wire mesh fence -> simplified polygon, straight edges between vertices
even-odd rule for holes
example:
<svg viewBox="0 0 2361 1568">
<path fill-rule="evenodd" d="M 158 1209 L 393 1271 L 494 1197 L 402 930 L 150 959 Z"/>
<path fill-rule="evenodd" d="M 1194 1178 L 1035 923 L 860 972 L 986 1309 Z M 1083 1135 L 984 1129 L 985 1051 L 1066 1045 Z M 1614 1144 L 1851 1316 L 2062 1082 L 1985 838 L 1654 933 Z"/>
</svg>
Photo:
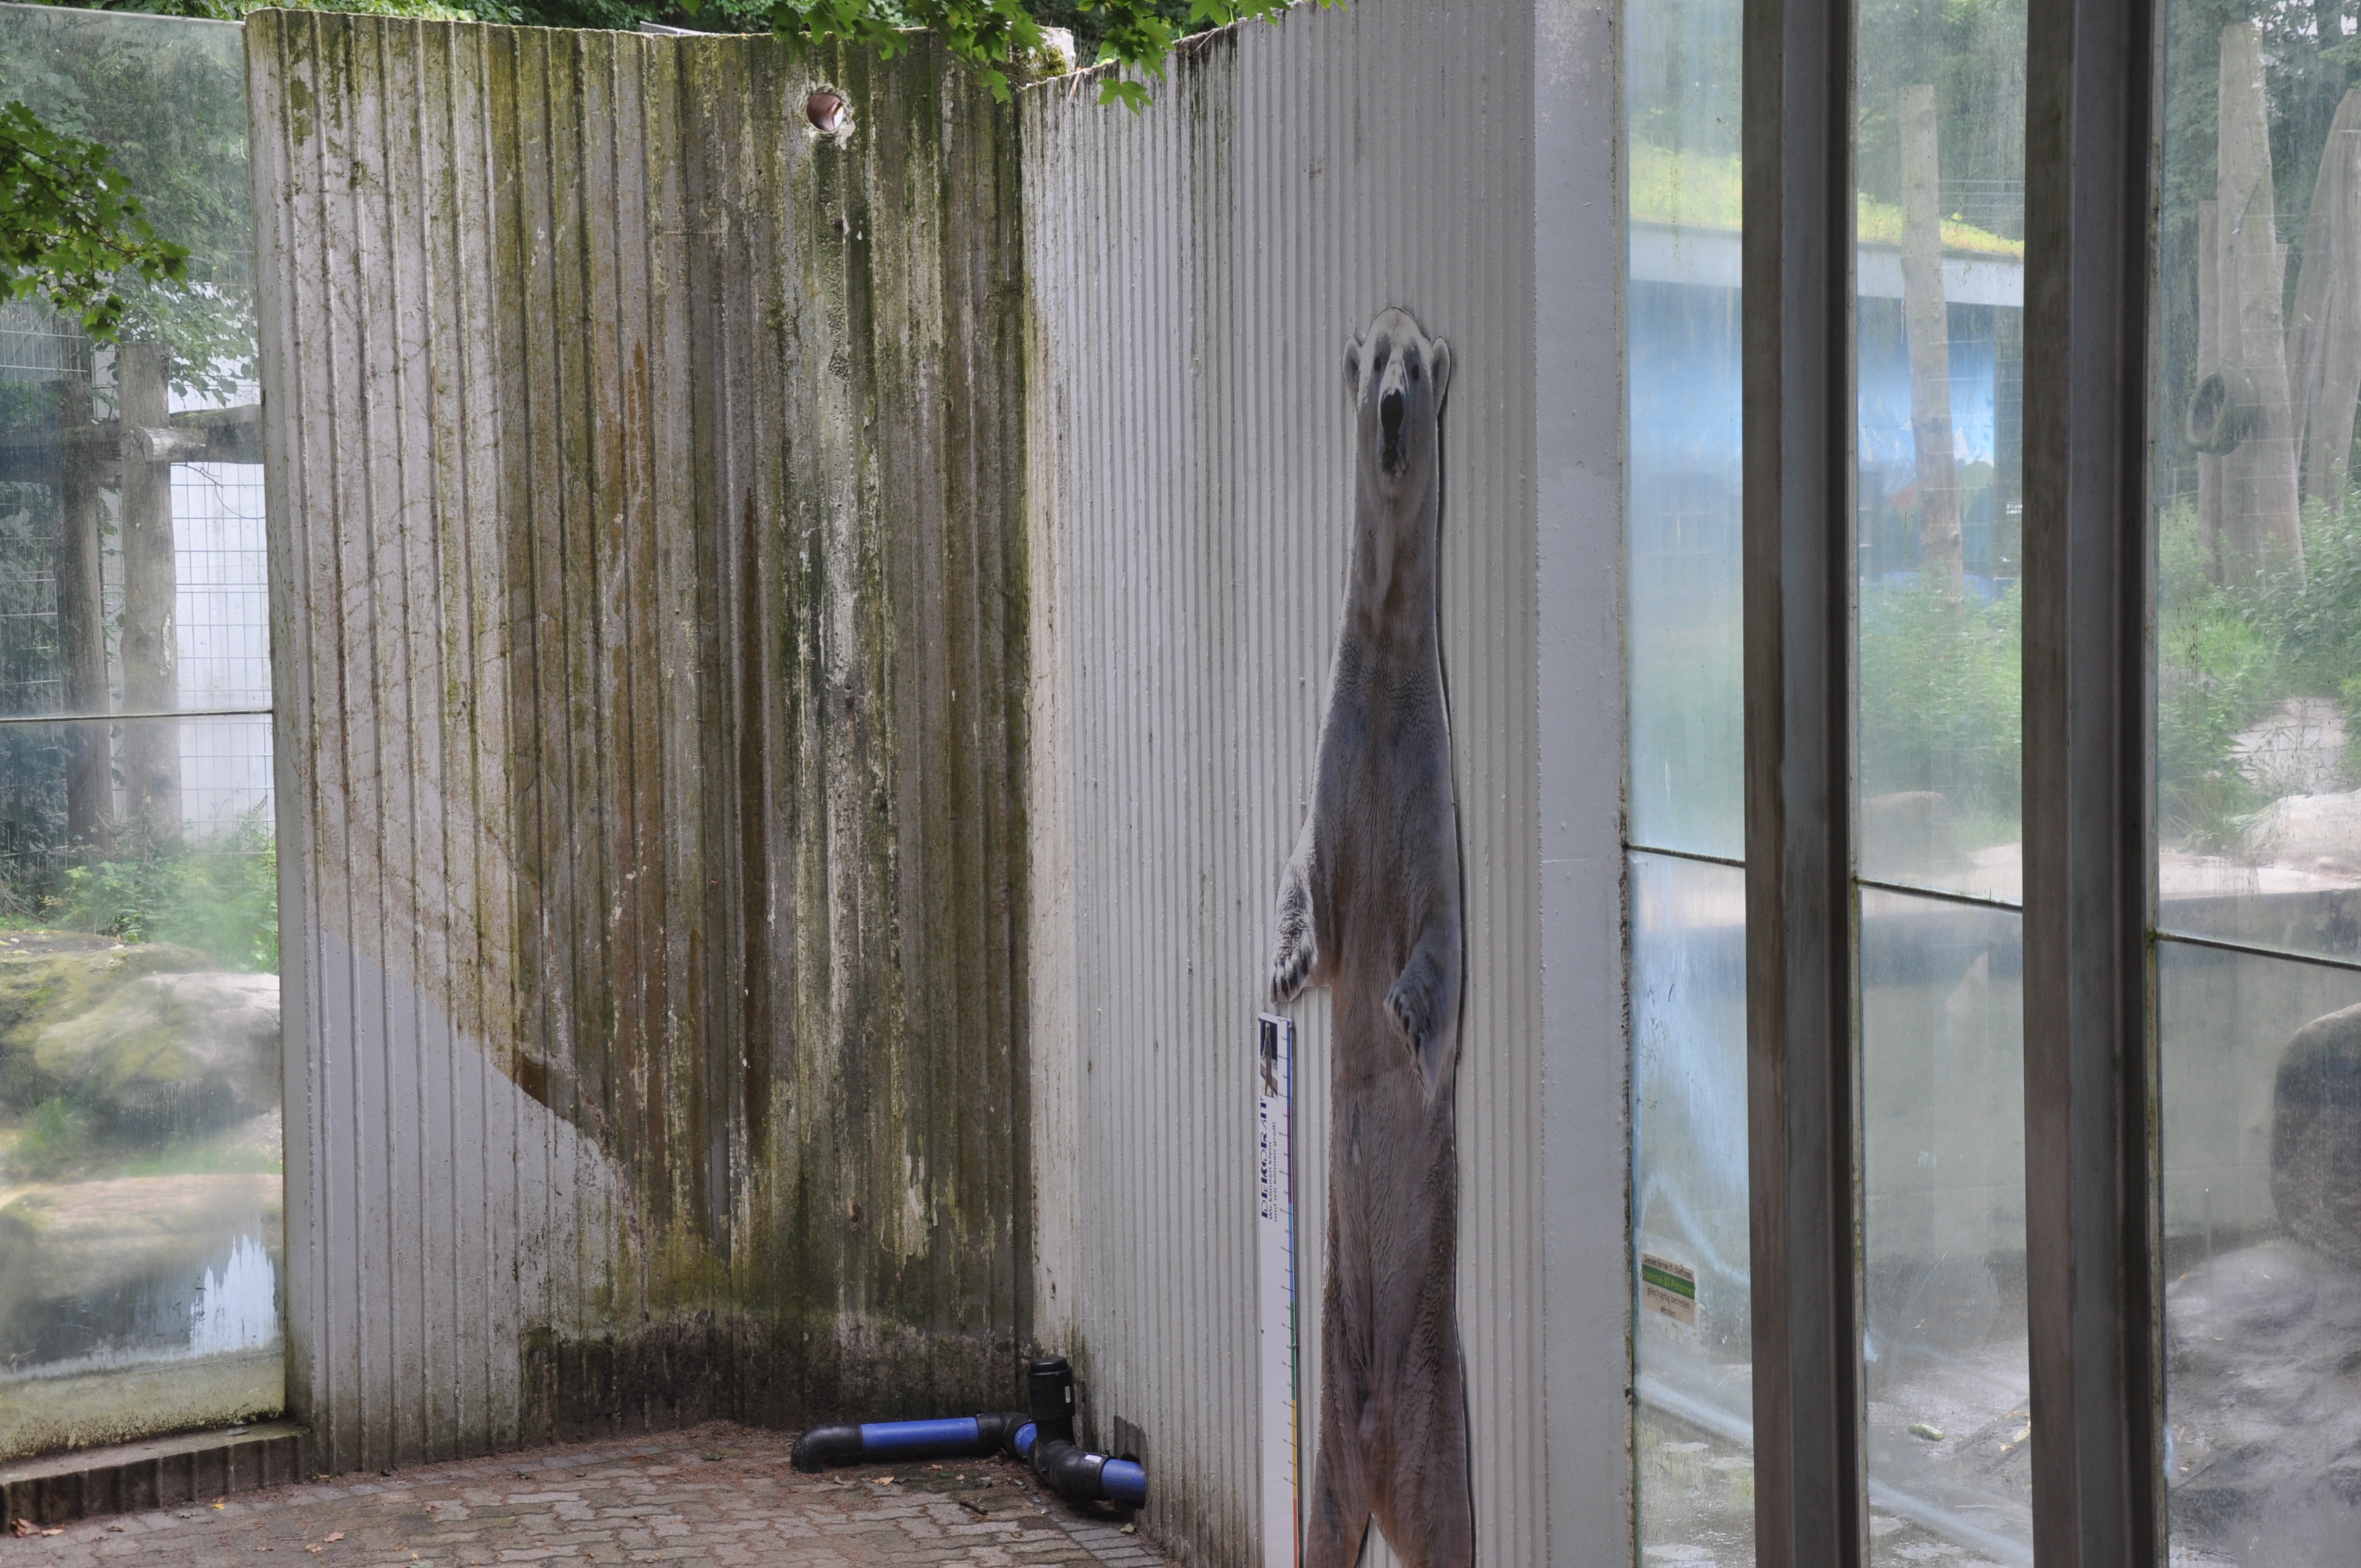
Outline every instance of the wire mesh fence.
<svg viewBox="0 0 2361 1568">
<path fill-rule="evenodd" d="M 112 358 L 42 308 L 19 302 L 0 306 L 0 905 L 38 900 L 133 813 L 123 771 L 125 589 L 118 445 L 102 423 L 112 413 Z M 177 723 L 177 837 L 192 850 L 249 838 L 271 807 L 268 576 L 262 474 L 258 464 L 192 462 L 172 465 L 170 476 L 176 707 L 192 716 Z M 79 657 L 104 660 L 104 714 L 93 710 L 94 674 L 77 688 L 69 675 L 68 530 L 96 530 L 97 610 L 104 645 Z M 69 778 L 80 767 L 93 806 L 71 821 Z M 183 394 L 171 398 L 171 415 L 222 405 L 222 399 Z M 85 477 L 84 502 L 73 502 L 70 463 Z M 227 401 L 254 400 L 254 389 L 241 386 Z M 67 423 L 96 419 L 77 439 Z M 0 906 L 0 917 L 35 913 Z"/>
</svg>

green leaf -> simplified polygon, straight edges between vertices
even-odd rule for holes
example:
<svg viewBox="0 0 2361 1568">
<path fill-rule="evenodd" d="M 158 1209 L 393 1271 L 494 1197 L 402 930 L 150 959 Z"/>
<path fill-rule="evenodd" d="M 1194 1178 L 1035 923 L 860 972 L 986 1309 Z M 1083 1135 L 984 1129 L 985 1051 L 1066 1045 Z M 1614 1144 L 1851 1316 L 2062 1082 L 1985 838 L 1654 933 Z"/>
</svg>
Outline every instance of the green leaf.
<svg viewBox="0 0 2361 1568">
<path fill-rule="evenodd" d="M 1111 75 L 1101 82 L 1098 102 L 1103 104 L 1121 103 L 1137 114 L 1152 101 L 1145 87 L 1138 82 Z"/>
<path fill-rule="evenodd" d="M 187 275 L 188 249 L 157 236 L 109 150 L 99 143 L 55 132 L 20 101 L 0 106 L 0 297 L 18 299 L 39 293 L 61 309 L 78 315 L 91 337 L 109 341 L 119 335 L 130 302 L 122 285 L 129 279 L 153 285 L 182 280 Z"/>
<path fill-rule="evenodd" d="M 768 12 L 774 29 L 801 50 L 824 41 L 872 46 L 889 58 L 903 43 L 895 26 L 922 26 L 940 33 L 953 56 L 979 71 L 995 99 L 1005 103 L 1011 93 L 1005 66 L 1012 59 L 1042 48 L 1041 22 L 1022 0 L 775 0 Z M 1145 83 L 1129 76 L 1161 80 L 1180 27 L 1159 7 L 1159 0 L 1077 0 L 1080 10 L 1104 19 L 1098 41 L 1100 61 L 1118 67 L 1100 86 L 1100 103 L 1120 103 L 1137 112 L 1152 101 Z M 1189 27 L 1216 27 L 1252 18 L 1274 22 L 1288 10 L 1288 0 L 1189 0 Z M 1317 0 L 1323 9 L 1342 5 L 1344 0 Z"/>
</svg>

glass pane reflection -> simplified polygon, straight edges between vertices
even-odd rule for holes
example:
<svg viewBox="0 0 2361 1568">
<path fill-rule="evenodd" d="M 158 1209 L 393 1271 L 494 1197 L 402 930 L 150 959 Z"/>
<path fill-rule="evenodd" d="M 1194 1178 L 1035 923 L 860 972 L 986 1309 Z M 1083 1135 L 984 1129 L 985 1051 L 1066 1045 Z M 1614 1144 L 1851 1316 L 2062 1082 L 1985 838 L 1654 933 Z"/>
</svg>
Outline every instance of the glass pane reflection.
<svg viewBox="0 0 2361 1568">
<path fill-rule="evenodd" d="M 0 305 L 0 718 L 261 708 L 269 707 L 258 391 L 254 380 L 252 247 L 241 33 L 232 25 L 0 5 L 0 103 L 21 101 L 53 129 L 108 146 L 159 233 L 191 250 L 186 284 L 117 283 L 127 304 L 120 346 L 93 344 L 79 323 L 35 299 Z"/>
<path fill-rule="evenodd" d="M 1739 0 L 1664 0 L 1629 12 L 1627 66 L 1631 130 L 1630 277 L 1627 302 L 1629 411 L 1628 519 L 1631 842 L 1734 859 L 1742 855 L 1740 551 L 1741 440 L 1740 333 Z"/>
<path fill-rule="evenodd" d="M 1637 1390 L 1641 1409 L 1637 1431 L 1640 1541 L 1646 1559 L 1734 1566 L 1753 1563 L 1743 872 L 1733 867 L 1637 852 L 1630 857 L 1632 921 L 1631 945 Z"/>
<path fill-rule="evenodd" d="M 2361 971 L 2167 941 L 2159 948 L 2162 1150 L 2166 1266 L 2167 1472 L 2172 1563 L 2325 1568 L 2351 1562 L 2361 1530 Z"/>
<path fill-rule="evenodd" d="M 2015 911 L 1865 889 L 1861 896 L 1864 1358 L 1868 1469 L 1878 1510 L 1871 1554 L 1877 1563 L 2029 1562 L 2031 1454 L 2025 1273 L 2022 916 Z"/>
<path fill-rule="evenodd" d="M 2361 957 L 2361 521 L 2351 463 L 2361 365 L 2354 282 L 2361 258 L 2361 113 L 2354 6 L 2232 4 L 2202 7 L 2176 0 L 2167 9 L 2153 430 L 2158 501 L 2158 769 L 2159 926 L 2167 931 L 2302 951 Z"/>
<path fill-rule="evenodd" d="M 1860 872 L 1864 877 L 2013 901 L 2020 896 L 2020 527 L 2026 15 L 2024 0 L 1864 0 L 1859 8 L 1857 171 L 1860 182 L 1856 321 L 1858 431 Z"/>
<path fill-rule="evenodd" d="M 280 1409 L 282 1146 L 276 868 L 266 718 L 160 721 L 151 745 L 177 758 L 184 785 L 176 823 L 127 812 L 124 763 L 137 723 L 0 724 L 0 1458 L 246 1419 Z M 71 828 L 76 794 L 95 795 L 95 832 L 81 837 Z"/>
</svg>

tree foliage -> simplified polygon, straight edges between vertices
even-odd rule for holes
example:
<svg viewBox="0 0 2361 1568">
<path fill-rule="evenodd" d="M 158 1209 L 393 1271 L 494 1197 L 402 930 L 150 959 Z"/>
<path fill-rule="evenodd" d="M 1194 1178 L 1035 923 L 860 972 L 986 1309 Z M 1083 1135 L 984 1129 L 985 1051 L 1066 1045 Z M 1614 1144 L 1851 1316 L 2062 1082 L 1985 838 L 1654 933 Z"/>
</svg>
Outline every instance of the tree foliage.
<svg viewBox="0 0 2361 1568">
<path fill-rule="evenodd" d="M 251 201 L 247 173 L 244 75 L 238 39 L 233 31 L 149 26 L 95 27 L 67 10 L 12 10 L 0 40 L 0 101 L 15 101 L 58 137 L 103 147 L 152 236 L 184 253 L 178 267 L 164 273 L 120 266 L 106 284 L 115 302 L 110 331 L 124 339 L 164 343 L 172 349 L 175 385 L 184 391 L 228 395 L 249 375 L 254 345 Z M 54 245 L 62 236 L 58 225 L 27 224 L 10 232 L 22 246 Z M 72 301 L 36 283 L 54 302 L 72 310 Z M 86 180 L 79 199 L 93 200 Z"/>
<path fill-rule="evenodd" d="M 1141 76 L 1159 79 L 1175 43 L 1186 31 L 1257 19 L 1274 21 L 1288 8 L 1289 0 L 1189 0 L 1185 7 L 1170 0 L 1071 0 L 1066 5 L 1045 5 L 1039 0 L 763 0 L 760 14 L 776 33 L 799 49 L 838 40 L 871 46 L 888 58 L 901 47 L 905 28 L 920 27 L 940 34 L 953 55 L 978 70 L 995 96 L 1005 102 L 1010 91 L 1006 67 L 1011 61 L 1038 56 L 1044 49 L 1043 27 L 1071 23 L 1078 43 L 1093 48 L 1097 63 L 1116 65 L 1100 82 L 1100 101 L 1143 108 L 1150 98 Z M 694 16 L 706 0 L 676 0 Z M 1318 0 L 1325 7 L 1343 0 Z"/>
<path fill-rule="evenodd" d="M 40 294 L 81 319 L 94 337 L 161 341 L 171 346 L 176 387 L 225 395 L 250 368 L 254 328 L 242 75 L 191 39 L 143 36 L 134 28 L 96 45 L 0 49 L 0 298 Z M 865 45 L 891 57 L 915 27 L 932 29 L 1005 101 L 1013 65 L 1042 55 L 1047 27 L 1071 30 L 1086 64 L 1114 65 L 1100 81 L 1100 100 L 1141 108 L 1184 32 L 1252 19 L 1277 20 L 1290 0 L 104 0 L 74 7 L 231 20 L 266 4 L 436 18 L 630 29 L 647 20 L 737 31 L 772 29 L 800 51 L 832 41 Z"/>
<path fill-rule="evenodd" d="M 556 27 L 633 30 L 643 21 L 730 32 L 772 30 L 801 49 L 836 41 L 873 46 L 889 57 L 904 45 L 904 30 L 921 27 L 940 33 L 954 55 L 981 72 L 997 97 L 1007 98 L 1010 63 L 1041 54 L 1044 27 L 1063 27 L 1074 36 L 1083 66 L 1115 65 L 1100 84 L 1100 100 L 1140 108 L 1151 100 L 1142 78 L 1159 80 L 1175 44 L 1189 32 L 1249 20 L 1276 21 L 1290 0 L 100 0 L 93 7 L 232 20 L 267 5 Z M 1316 0 L 1323 7 L 1342 6 L 1345 0 Z"/>
<path fill-rule="evenodd" d="M 78 317 L 92 337 L 110 342 L 118 331 L 128 304 L 117 277 L 125 274 L 151 284 L 177 281 L 187 274 L 187 248 L 158 236 L 105 146 L 54 131 L 20 101 L 0 105 L 0 297 L 22 299 L 38 293 Z"/>
</svg>

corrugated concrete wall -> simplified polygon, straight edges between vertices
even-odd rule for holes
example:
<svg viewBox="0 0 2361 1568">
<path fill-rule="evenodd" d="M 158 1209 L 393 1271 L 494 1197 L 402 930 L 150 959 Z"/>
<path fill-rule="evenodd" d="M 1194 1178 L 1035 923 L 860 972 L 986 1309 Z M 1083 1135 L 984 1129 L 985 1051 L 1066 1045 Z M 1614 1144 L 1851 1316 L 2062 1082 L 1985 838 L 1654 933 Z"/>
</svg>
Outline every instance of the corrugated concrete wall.
<svg viewBox="0 0 2361 1568">
<path fill-rule="evenodd" d="M 266 11 L 248 22 L 272 522 L 281 860 L 291 933 L 287 961 L 291 1387 L 330 1468 L 412 1461 L 585 1428 L 730 1414 L 785 1423 L 810 1410 L 917 1413 L 1007 1400 L 1030 1288 L 1024 1017 L 1025 391 L 1015 123 L 923 40 L 890 64 L 833 55 L 797 66 L 770 39 L 661 39 Z M 846 90 L 854 128 L 822 138 L 798 112 L 819 82 Z"/>
<path fill-rule="evenodd" d="M 1634 1563 L 1631 1213 L 1630 1042 L 1626 967 L 1624 526 L 1627 384 L 1624 333 L 1626 258 L 1622 7 L 1607 0 L 1542 0 L 1534 8 L 1534 310 L 1538 649 L 1536 699 L 1543 1053 L 1544 1286 L 1540 1293 L 1546 1355 L 1548 1562 L 1569 1568 Z"/>
<path fill-rule="evenodd" d="M 1413 0 L 1363 0 L 1213 35 L 1188 49 L 1143 115 L 1098 108 L 1088 81 L 1045 83 L 1023 94 L 1028 279 L 1035 314 L 1029 528 L 1035 569 L 1033 1036 L 1039 1332 L 1077 1353 L 1097 1434 L 1137 1431 L 1154 1477 L 1149 1527 L 1197 1562 L 1258 1563 L 1253 1225 L 1253 1017 L 1263 1003 L 1276 883 L 1304 815 L 1345 581 L 1350 498 L 1343 346 L 1384 305 L 1401 305 L 1452 345 L 1442 519 L 1443 637 L 1465 868 L 1466 984 L 1459 1082 L 1460 1325 L 1466 1354 L 1479 1557 L 1490 1564 L 1546 1557 L 1539 776 L 1538 773 L 1532 6 Z M 1299 1003 L 1299 1192 L 1306 1318 L 1317 1329 L 1328 1061 L 1324 995 Z M 1619 520 L 1603 513 L 1606 687 L 1614 691 L 1613 562 Z M 1605 863 L 1614 883 L 1612 732 L 1593 736 L 1608 764 Z M 1598 1201 L 1620 1235 L 1615 1155 Z"/>
</svg>

